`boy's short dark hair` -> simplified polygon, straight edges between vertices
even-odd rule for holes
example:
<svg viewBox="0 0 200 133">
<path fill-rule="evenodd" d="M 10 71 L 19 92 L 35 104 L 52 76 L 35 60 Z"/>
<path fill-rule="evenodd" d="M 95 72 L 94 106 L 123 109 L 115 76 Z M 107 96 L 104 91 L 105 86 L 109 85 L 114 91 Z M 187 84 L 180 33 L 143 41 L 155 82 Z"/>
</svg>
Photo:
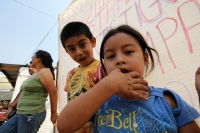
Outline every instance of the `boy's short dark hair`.
<svg viewBox="0 0 200 133">
<path fill-rule="evenodd" d="M 74 36 L 78 36 L 83 34 L 91 40 L 93 36 L 88 26 L 85 24 L 81 22 L 71 22 L 69 23 L 65 26 L 64 27 L 61 32 L 60 37 L 61 42 L 63 47 L 65 48 L 65 46 L 64 42 L 69 38 Z"/>
</svg>

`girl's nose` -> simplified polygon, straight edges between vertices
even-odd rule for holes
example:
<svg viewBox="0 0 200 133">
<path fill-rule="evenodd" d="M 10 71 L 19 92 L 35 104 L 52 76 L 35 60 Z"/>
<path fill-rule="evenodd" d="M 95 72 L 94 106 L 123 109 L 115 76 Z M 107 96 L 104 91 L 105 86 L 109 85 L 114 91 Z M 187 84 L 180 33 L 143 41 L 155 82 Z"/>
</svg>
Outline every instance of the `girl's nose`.
<svg viewBox="0 0 200 133">
<path fill-rule="evenodd" d="M 116 64 L 117 65 L 119 65 L 126 64 L 126 60 L 122 57 L 124 56 L 119 56 L 115 59 L 117 59 Z"/>
</svg>

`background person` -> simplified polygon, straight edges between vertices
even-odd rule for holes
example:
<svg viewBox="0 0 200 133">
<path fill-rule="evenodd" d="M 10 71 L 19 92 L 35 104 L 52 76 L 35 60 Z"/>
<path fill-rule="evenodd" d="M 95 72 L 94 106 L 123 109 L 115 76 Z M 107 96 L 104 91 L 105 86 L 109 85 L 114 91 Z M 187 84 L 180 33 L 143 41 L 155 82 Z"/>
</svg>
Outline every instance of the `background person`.
<svg viewBox="0 0 200 133">
<path fill-rule="evenodd" d="M 21 88 L 20 90 L 16 97 L 13 101 L 13 102 L 9 104 L 8 110 L 6 112 L 4 117 L 6 121 L 8 118 L 8 117 L 12 111 L 16 109 L 17 104 L 22 91 Z M 28 70 L 30 75 L 31 75 L 37 71 L 35 68 L 32 68 L 32 62 L 30 62 L 29 69 Z"/>
<path fill-rule="evenodd" d="M 47 52 L 42 50 L 38 50 L 34 55 L 32 58 L 32 67 L 38 70 L 28 78 L 28 79 L 23 82 L 20 89 L 22 90 L 22 94 L 21 94 L 17 103 L 17 112 L 14 116 L 1 126 L 0 127 L 0 132 L 5 133 L 37 133 L 46 116 L 46 106 L 45 108 L 46 99 L 49 93 L 51 108 L 51 121 L 54 125 L 56 121 L 58 116 L 57 111 L 57 100 L 58 96 L 57 93 L 57 89 L 54 83 L 54 69 L 52 65 L 53 60 L 52 59 L 51 55 Z"/>
</svg>

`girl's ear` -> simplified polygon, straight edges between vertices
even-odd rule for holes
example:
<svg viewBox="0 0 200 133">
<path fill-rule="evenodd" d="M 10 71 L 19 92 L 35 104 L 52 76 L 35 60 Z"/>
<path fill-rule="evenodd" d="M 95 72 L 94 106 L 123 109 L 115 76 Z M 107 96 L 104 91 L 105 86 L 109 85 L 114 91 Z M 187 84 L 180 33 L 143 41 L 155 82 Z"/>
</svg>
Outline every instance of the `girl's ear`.
<svg viewBox="0 0 200 133">
<path fill-rule="evenodd" d="M 145 51 L 144 58 L 145 67 L 146 66 L 148 66 L 150 62 L 149 61 L 149 55 L 147 51 Z"/>
<path fill-rule="evenodd" d="M 96 45 L 96 38 L 94 37 L 92 37 L 91 41 L 92 47 L 95 47 Z"/>
</svg>

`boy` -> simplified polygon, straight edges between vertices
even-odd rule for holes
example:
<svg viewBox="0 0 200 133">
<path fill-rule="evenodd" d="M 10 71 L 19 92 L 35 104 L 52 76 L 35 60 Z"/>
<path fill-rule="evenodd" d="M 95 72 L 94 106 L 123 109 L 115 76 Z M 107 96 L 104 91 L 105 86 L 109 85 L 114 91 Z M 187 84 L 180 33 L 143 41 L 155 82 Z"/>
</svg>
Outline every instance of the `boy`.
<svg viewBox="0 0 200 133">
<path fill-rule="evenodd" d="M 93 56 L 93 49 L 96 45 L 96 40 L 93 36 L 88 26 L 85 24 L 81 22 L 70 22 L 62 29 L 60 37 L 62 44 L 62 45 L 66 51 L 73 60 L 79 64 L 79 66 L 69 71 L 67 78 L 67 82 L 64 90 L 69 93 L 68 94 L 67 98 L 68 102 L 69 102 L 81 94 L 85 92 L 91 88 L 99 81 L 99 77 L 98 76 L 101 71 L 100 66 L 100 62 L 96 60 Z M 91 133 L 92 131 L 92 126 L 90 122 L 88 122 L 79 130 L 75 133 Z"/>
</svg>

